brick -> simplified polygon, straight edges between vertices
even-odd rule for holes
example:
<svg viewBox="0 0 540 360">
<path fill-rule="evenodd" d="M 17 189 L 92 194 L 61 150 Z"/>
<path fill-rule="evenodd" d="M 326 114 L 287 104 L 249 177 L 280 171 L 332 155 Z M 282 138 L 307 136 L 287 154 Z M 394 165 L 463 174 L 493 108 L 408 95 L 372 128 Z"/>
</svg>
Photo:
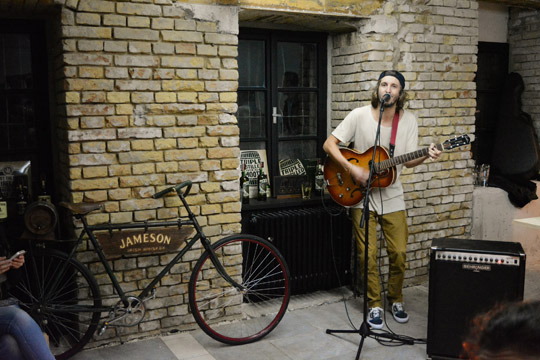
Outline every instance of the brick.
<svg viewBox="0 0 540 360">
<path fill-rule="evenodd" d="M 135 54 L 150 53 L 152 52 L 152 44 L 145 42 L 138 42 L 130 41 L 128 47 L 128 49 L 131 54 Z"/>
<path fill-rule="evenodd" d="M 112 188 L 116 188 L 118 185 L 118 179 L 114 178 L 107 178 L 103 179 L 79 180 L 73 180 L 71 186 L 73 190 L 78 191 L 82 191 L 102 189 L 106 190 Z"/>
<path fill-rule="evenodd" d="M 126 176 L 121 176 L 119 179 L 119 183 L 120 187 L 134 187 L 143 186 L 156 185 L 160 185 L 164 183 L 164 176 L 160 174 L 150 174 L 148 175 Z"/>
<path fill-rule="evenodd" d="M 152 18 L 151 21 L 151 27 L 152 29 L 161 30 L 170 29 L 174 29 L 174 19 L 160 18 Z"/>
<path fill-rule="evenodd" d="M 180 128 L 169 128 L 163 129 L 163 137 L 167 138 L 174 137 L 199 137 L 206 133 L 206 129 L 203 127 L 184 127 Z"/>
<path fill-rule="evenodd" d="M 209 44 L 215 44 L 234 45 L 238 44 L 238 38 L 236 35 L 226 34 L 210 33 L 208 33 L 204 35 L 205 42 Z"/>
<path fill-rule="evenodd" d="M 130 55 L 115 55 L 115 65 L 120 66 L 126 66 L 149 67 L 157 67 L 159 64 L 159 57 L 155 56 L 143 55 L 136 55 L 138 56 Z"/>
<path fill-rule="evenodd" d="M 128 16 L 127 19 L 128 23 L 128 27 L 139 28 L 149 28 L 150 26 L 150 18 L 146 17 L 138 16 Z"/>
<path fill-rule="evenodd" d="M 106 127 L 126 127 L 128 124 L 129 120 L 127 116 L 109 116 L 105 118 L 106 123 Z"/>
<path fill-rule="evenodd" d="M 138 4 L 125 2 L 121 2 L 117 4 L 117 12 L 121 14 L 134 15 L 138 15 L 151 16 L 153 17 L 162 15 L 161 7 L 157 5 L 149 4 Z"/>
<path fill-rule="evenodd" d="M 167 161 L 175 161 L 192 160 L 197 159 L 201 160 L 206 158 L 206 151 L 203 149 L 185 149 L 181 150 L 171 150 L 165 151 L 164 160 Z"/>
<path fill-rule="evenodd" d="M 89 129 L 85 130 L 69 131 L 68 134 L 68 141 L 83 141 L 103 139 L 115 139 L 116 135 L 114 129 Z"/>
<path fill-rule="evenodd" d="M 163 161 L 163 153 L 155 151 L 132 151 L 128 152 L 123 152 L 118 154 L 118 161 L 121 163 L 139 163 L 146 162 Z"/>
<path fill-rule="evenodd" d="M 154 141 L 152 140 L 133 140 L 135 141 L 131 141 L 131 149 L 136 151 L 139 150 L 153 150 L 154 146 L 153 147 Z"/>
<path fill-rule="evenodd" d="M 128 92 L 111 92 L 107 93 L 107 101 L 111 103 L 126 103 L 130 101 L 130 93 Z"/>
<path fill-rule="evenodd" d="M 155 167 L 153 163 L 144 163 L 140 164 L 134 164 L 132 167 L 132 171 L 134 175 L 147 174 L 151 174 L 155 173 Z"/>
<path fill-rule="evenodd" d="M 166 80 L 162 82 L 163 90 L 168 91 L 204 91 L 204 82 L 200 81 L 188 81 L 170 80 Z"/>
<path fill-rule="evenodd" d="M 188 43 L 203 43 L 203 34 L 195 31 L 176 31 L 164 30 L 160 32 L 164 41 L 175 42 L 180 42 L 180 41 Z"/>
<path fill-rule="evenodd" d="M 147 138 L 145 139 L 154 138 L 158 138 L 162 137 L 162 130 L 158 128 L 128 128 L 124 129 L 118 129 L 118 138 L 122 139 L 129 138 Z"/>
<path fill-rule="evenodd" d="M 164 162 L 162 163 L 156 163 L 156 172 L 159 173 L 177 172 L 179 170 L 178 165 L 177 163 L 173 162 Z"/>
<path fill-rule="evenodd" d="M 104 47 L 104 42 L 101 40 L 79 40 L 77 44 L 77 47 L 79 51 L 103 51 Z"/>
<path fill-rule="evenodd" d="M 82 144 L 82 152 L 85 153 L 102 153 L 106 152 L 106 146 L 105 142 L 102 142 L 97 141 L 93 142 L 86 142 Z"/>
<path fill-rule="evenodd" d="M 91 12 L 108 13 L 113 13 L 115 10 L 115 1 L 88 0 L 80 0 L 78 6 L 79 11 Z"/>
<path fill-rule="evenodd" d="M 112 29 L 104 27 L 80 26 L 66 26 L 62 28 L 63 36 L 69 38 L 82 38 L 91 39 L 89 38 L 98 39 L 112 39 Z"/>
<path fill-rule="evenodd" d="M 200 57 L 174 56 L 165 56 L 161 58 L 161 65 L 166 67 L 183 68 L 204 68 L 204 59 Z"/>
<path fill-rule="evenodd" d="M 108 26 L 126 26 L 127 22 L 126 16 L 119 15 L 113 14 L 104 14 L 103 17 L 103 25 Z"/>
<path fill-rule="evenodd" d="M 149 118 L 147 124 L 150 126 L 167 127 L 174 126 L 176 123 L 176 119 L 174 116 L 170 115 L 159 115 L 157 116 L 153 116 Z"/>
<path fill-rule="evenodd" d="M 175 102 L 176 100 L 176 93 L 172 92 L 159 92 L 155 94 L 155 101 L 158 103 L 171 102 Z"/>
<path fill-rule="evenodd" d="M 141 92 L 137 91 L 139 92 L 131 92 L 131 99 L 132 103 L 137 104 L 152 103 L 155 101 L 154 98 L 154 93 L 152 92 Z"/>
</svg>

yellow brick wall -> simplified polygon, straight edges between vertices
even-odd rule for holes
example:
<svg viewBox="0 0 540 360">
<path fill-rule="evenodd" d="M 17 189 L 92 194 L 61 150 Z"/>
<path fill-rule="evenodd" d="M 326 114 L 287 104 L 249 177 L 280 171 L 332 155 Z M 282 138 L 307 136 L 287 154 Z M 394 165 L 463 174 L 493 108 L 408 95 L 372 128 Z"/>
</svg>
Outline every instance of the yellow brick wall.
<svg viewBox="0 0 540 360">
<path fill-rule="evenodd" d="M 60 165 L 59 188 L 64 199 L 76 202 L 104 202 L 106 212 L 89 214 L 88 219 L 91 224 L 173 219 L 185 213 L 176 197 L 153 199 L 152 195 L 165 187 L 190 179 L 195 183 L 187 200 L 208 236 L 214 240 L 228 234 L 240 232 L 239 171 L 239 129 L 236 122 L 238 75 L 237 63 L 238 25 L 222 24 L 219 19 L 224 12 L 235 16 L 236 8 L 199 3 L 195 15 L 188 3 L 153 1 L 106 1 L 81 0 L 61 5 L 56 31 L 58 47 L 54 48 L 56 97 L 56 119 Z M 186 253 L 185 263 L 174 267 L 158 289 L 144 322 L 135 327 L 121 329 L 128 338 L 157 334 L 172 328 L 180 329 L 197 327 L 187 309 L 187 286 L 191 265 L 201 253 L 200 246 Z M 125 290 L 139 290 L 170 260 L 172 255 L 161 254 L 112 261 L 112 266 Z M 112 288 L 93 251 L 85 244 L 79 249 L 78 258 L 90 266 L 105 296 L 111 294 Z M 108 330 L 91 346 L 112 341 L 114 330 Z"/>
</svg>

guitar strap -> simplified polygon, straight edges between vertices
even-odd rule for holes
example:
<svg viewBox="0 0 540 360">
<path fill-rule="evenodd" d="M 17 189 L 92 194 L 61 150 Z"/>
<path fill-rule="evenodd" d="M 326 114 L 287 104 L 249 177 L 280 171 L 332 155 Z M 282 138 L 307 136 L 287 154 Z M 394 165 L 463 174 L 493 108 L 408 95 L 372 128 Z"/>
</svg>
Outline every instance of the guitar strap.
<svg viewBox="0 0 540 360">
<path fill-rule="evenodd" d="M 394 116 L 392 125 L 392 129 L 390 142 L 389 153 L 390 158 L 392 158 L 394 154 L 395 143 L 398 125 L 399 119 L 399 111 L 397 111 Z"/>
</svg>

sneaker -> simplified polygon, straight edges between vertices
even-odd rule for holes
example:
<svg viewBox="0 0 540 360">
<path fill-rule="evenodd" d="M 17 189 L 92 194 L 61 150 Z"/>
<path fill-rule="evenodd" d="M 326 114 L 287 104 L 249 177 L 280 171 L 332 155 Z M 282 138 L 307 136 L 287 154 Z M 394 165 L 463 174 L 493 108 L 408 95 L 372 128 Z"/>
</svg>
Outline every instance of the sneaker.
<svg viewBox="0 0 540 360">
<path fill-rule="evenodd" d="M 382 329 L 383 327 L 383 319 L 382 321 L 383 310 L 379 307 L 373 307 L 375 308 L 370 308 L 368 318 L 368 324 L 374 329 Z"/>
<path fill-rule="evenodd" d="M 392 304 L 391 311 L 392 309 L 392 314 L 395 320 L 396 321 L 400 323 L 404 323 L 408 322 L 409 318 L 407 313 L 405 311 L 402 303 L 398 302 Z"/>
</svg>

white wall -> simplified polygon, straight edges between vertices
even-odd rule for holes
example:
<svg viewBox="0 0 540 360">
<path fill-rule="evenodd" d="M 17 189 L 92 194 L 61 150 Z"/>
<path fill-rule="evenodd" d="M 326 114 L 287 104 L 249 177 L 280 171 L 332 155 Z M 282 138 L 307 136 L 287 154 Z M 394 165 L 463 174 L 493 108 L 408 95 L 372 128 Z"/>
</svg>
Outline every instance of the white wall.
<svg viewBox="0 0 540 360">
<path fill-rule="evenodd" d="M 507 6 L 499 4 L 491 3 L 480 1 L 479 4 L 479 15 L 478 19 L 479 31 L 479 41 L 486 42 L 491 42 L 506 43 L 508 38 L 507 36 L 508 30 L 508 19 L 509 15 Z"/>
</svg>

